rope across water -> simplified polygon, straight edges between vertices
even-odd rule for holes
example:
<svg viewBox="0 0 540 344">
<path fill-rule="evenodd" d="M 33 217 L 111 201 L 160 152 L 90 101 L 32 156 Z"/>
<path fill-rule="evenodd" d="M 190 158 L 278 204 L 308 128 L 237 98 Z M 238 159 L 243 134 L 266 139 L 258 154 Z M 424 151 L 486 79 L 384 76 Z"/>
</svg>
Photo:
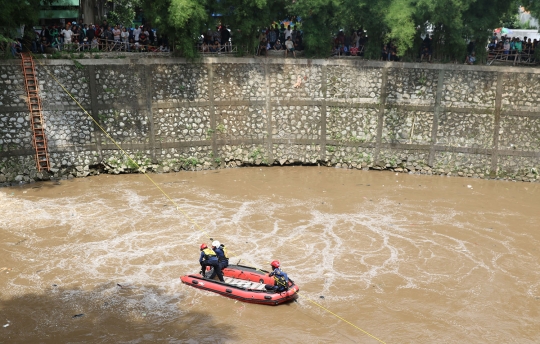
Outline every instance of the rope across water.
<svg viewBox="0 0 540 344">
<path fill-rule="evenodd" d="M 37 59 L 38 62 L 52 78 L 62 89 L 77 105 L 96 125 L 104 134 L 133 165 L 147 178 L 183 215 L 189 222 L 193 224 L 195 228 L 211 241 L 211 238 L 196 221 L 189 216 L 157 183 L 152 179 L 146 171 L 142 170 L 138 164 L 129 155 L 108 133 L 88 112 L 55 76 L 46 68 L 44 64 Z M 306 296 L 302 293 L 298 292 L 299 296 L 305 298 L 311 303 L 349 325 L 381 343 L 385 343 L 385 342 L 347 320 Z"/>
</svg>

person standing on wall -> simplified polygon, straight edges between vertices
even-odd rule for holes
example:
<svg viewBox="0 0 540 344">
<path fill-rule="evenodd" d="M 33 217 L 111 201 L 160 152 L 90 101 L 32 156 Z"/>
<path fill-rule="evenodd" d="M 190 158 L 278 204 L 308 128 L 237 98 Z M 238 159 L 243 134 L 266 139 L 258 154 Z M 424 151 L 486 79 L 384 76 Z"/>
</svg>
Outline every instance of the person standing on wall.
<svg viewBox="0 0 540 344">
<path fill-rule="evenodd" d="M 201 275 L 205 278 L 206 266 L 210 266 L 214 268 L 213 276 L 211 278 L 215 277 L 216 273 L 221 282 L 224 282 L 224 279 L 216 253 L 211 249 L 204 243 L 200 247 L 201 252 L 199 261 L 201 265 Z"/>
</svg>

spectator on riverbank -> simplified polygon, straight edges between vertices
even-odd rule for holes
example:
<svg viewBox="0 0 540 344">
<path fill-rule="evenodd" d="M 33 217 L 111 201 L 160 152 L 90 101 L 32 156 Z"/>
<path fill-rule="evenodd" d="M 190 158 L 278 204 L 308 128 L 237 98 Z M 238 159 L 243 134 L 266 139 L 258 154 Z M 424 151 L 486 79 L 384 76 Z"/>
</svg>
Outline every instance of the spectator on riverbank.
<svg viewBox="0 0 540 344">
<path fill-rule="evenodd" d="M 258 51 L 257 55 L 262 56 L 263 52 L 266 58 L 268 54 L 267 44 L 268 45 L 266 38 L 264 38 L 259 42 Z"/>
<path fill-rule="evenodd" d="M 475 52 L 472 52 L 471 54 L 467 56 L 464 64 L 473 65 L 476 61 Z"/>
<path fill-rule="evenodd" d="M 294 47 L 295 51 L 303 51 L 304 49 L 302 43 L 302 41 L 300 37 L 297 37 L 294 41 Z"/>
<path fill-rule="evenodd" d="M 67 26 L 66 24 L 66 28 L 61 31 L 60 34 L 63 35 L 64 43 L 65 44 L 71 44 L 72 40 L 73 32 L 68 24 Z"/>
<path fill-rule="evenodd" d="M 231 35 L 229 30 L 223 25 L 222 25 L 220 33 L 221 33 L 221 42 L 225 52 L 230 51 L 232 51 L 231 46 Z"/>
<path fill-rule="evenodd" d="M 127 27 L 123 27 L 120 35 L 122 41 L 123 47 L 126 51 L 130 51 L 129 46 L 129 33 L 126 28 Z"/>
<path fill-rule="evenodd" d="M 427 62 L 431 62 L 432 54 L 430 50 L 426 45 L 423 49 L 420 60 L 422 61 L 426 60 Z"/>
<path fill-rule="evenodd" d="M 286 40 L 285 45 L 286 49 L 285 50 L 285 56 L 286 58 L 289 52 L 291 52 L 293 55 L 295 59 L 296 57 L 296 53 L 294 48 L 294 44 L 292 41 L 290 35 L 289 38 Z"/>
<path fill-rule="evenodd" d="M 274 46 L 278 38 L 279 31 L 276 29 L 272 29 L 272 27 L 268 33 L 268 41 L 270 45 L 270 49 L 272 49 Z"/>
</svg>

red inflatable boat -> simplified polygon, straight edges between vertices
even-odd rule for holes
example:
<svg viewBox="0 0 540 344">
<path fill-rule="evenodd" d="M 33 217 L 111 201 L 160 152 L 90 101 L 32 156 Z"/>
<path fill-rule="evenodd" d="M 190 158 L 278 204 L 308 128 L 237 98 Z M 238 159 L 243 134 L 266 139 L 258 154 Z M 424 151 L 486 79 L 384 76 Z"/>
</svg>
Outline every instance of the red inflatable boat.
<svg viewBox="0 0 540 344">
<path fill-rule="evenodd" d="M 276 305 L 295 300 L 298 296 L 299 287 L 295 285 L 293 281 L 289 279 L 289 285 L 288 290 L 280 293 L 265 290 L 265 284 L 274 284 L 274 278 L 268 276 L 268 272 L 250 267 L 239 265 L 229 265 L 228 268 L 223 269 L 223 273 L 225 282 L 206 278 L 199 274 L 185 275 L 180 277 L 182 282 L 193 287 L 214 292 L 227 297 L 250 303 L 272 305 Z M 205 275 L 210 276 L 209 271 Z"/>
</svg>

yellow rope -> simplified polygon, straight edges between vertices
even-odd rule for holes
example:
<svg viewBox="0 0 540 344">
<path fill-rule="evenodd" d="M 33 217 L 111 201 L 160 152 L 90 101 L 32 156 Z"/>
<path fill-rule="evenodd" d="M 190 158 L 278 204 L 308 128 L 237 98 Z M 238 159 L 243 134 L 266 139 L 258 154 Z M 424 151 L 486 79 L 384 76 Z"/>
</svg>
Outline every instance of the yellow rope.
<svg viewBox="0 0 540 344">
<path fill-rule="evenodd" d="M 379 342 L 385 344 L 387 344 L 385 342 L 371 334 L 359 327 L 340 316 L 331 311 L 315 301 L 314 301 L 308 297 L 303 294 L 300 295 L 300 293 L 298 290 L 297 294 L 298 294 L 309 301 L 313 304 L 320 308 L 329 313 L 348 324 L 367 335 L 373 338 Z"/>
<path fill-rule="evenodd" d="M 144 170 L 143 172 L 140 167 L 129 155 L 108 133 L 87 111 L 73 96 L 53 74 L 48 71 L 44 64 L 41 63 L 38 58 L 38 62 L 57 83 L 82 110 L 99 128 L 105 135 L 123 154 L 130 162 L 136 166 L 138 170 L 146 176 L 161 192 L 171 203 L 175 205 L 177 210 L 178 210 L 201 232 L 207 237 L 210 238 L 202 228 L 181 208 Z"/>
<path fill-rule="evenodd" d="M 45 70 L 83 111 L 100 129 L 124 155 L 127 158 L 138 168 L 140 172 L 144 174 L 161 192 L 171 203 L 175 205 L 177 210 L 178 210 L 201 232 L 207 237 L 211 239 L 206 233 L 183 209 L 157 184 L 145 171 L 141 170 L 139 165 L 135 162 L 105 130 L 86 110 L 60 82 L 53 74 L 48 71 L 44 64 L 41 63 L 38 58 L 38 61 Z M 385 344 L 385 342 L 376 337 L 326 308 L 302 294 L 302 296 L 298 290 L 298 295 L 303 297 L 315 305 L 334 316 L 367 335 L 375 339 L 381 343 Z M 254 269 L 261 271 L 261 270 L 253 266 Z"/>
</svg>

